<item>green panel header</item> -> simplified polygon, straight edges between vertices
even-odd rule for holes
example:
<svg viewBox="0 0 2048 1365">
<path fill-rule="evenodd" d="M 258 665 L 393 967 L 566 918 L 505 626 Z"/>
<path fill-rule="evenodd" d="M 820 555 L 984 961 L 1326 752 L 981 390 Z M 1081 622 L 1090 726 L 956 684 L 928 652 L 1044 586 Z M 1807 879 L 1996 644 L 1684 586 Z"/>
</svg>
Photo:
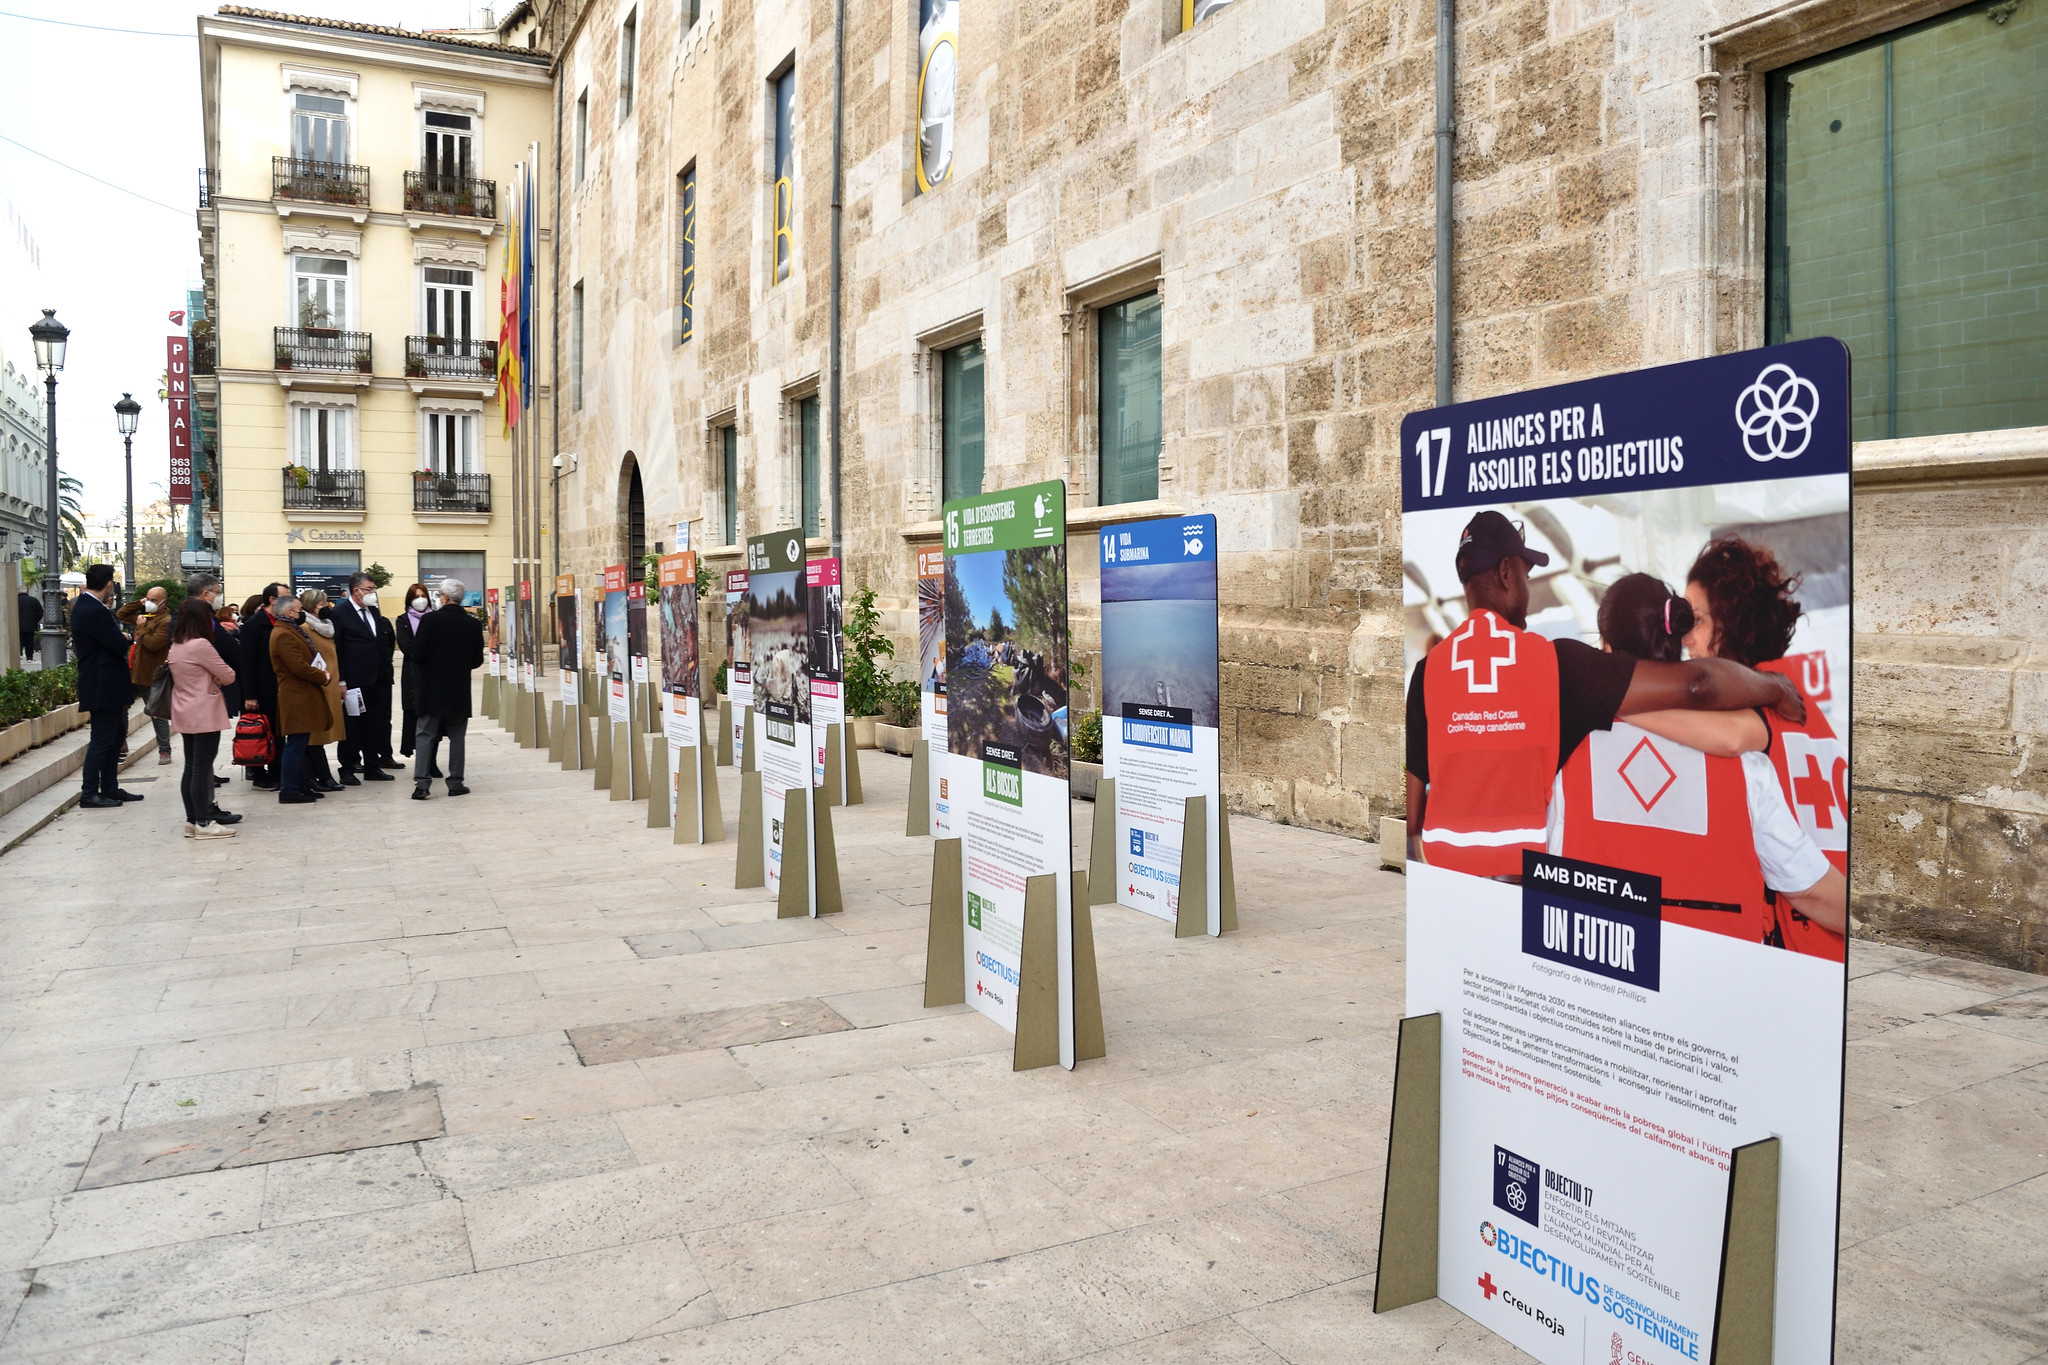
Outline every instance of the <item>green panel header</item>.
<svg viewBox="0 0 2048 1365">
<path fill-rule="evenodd" d="M 750 573 L 776 573 L 802 569 L 805 563 L 805 543 L 801 533 L 792 529 L 749 537 L 747 541 L 747 567 Z"/>
<path fill-rule="evenodd" d="M 945 551 L 947 555 L 1064 544 L 1066 531 L 1064 514 L 1065 490 L 1063 481 L 1051 481 L 944 503 Z"/>
</svg>

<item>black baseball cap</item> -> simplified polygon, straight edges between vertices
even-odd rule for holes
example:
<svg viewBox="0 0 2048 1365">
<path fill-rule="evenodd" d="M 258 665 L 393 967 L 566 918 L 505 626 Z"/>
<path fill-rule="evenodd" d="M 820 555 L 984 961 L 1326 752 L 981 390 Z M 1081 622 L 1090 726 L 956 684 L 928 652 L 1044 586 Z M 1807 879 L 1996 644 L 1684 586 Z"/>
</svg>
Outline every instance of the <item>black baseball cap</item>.
<svg viewBox="0 0 2048 1365">
<path fill-rule="evenodd" d="M 1550 560 L 1548 553 L 1528 548 L 1518 525 L 1497 511 L 1486 510 L 1475 515 L 1461 534 L 1455 561 L 1460 583 L 1467 582 L 1479 574 L 1492 569 L 1506 558 L 1521 557 L 1533 567 L 1547 565 Z"/>
</svg>

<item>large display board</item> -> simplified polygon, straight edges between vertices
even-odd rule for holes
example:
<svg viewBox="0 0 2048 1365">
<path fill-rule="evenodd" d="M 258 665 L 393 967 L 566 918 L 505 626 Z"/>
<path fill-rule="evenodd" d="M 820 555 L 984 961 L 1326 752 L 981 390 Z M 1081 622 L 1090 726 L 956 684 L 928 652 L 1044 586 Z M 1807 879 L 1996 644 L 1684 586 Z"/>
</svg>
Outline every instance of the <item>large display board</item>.
<svg viewBox="0 0 2048 1365">
<path fill-rule="evenodd" d="M 1755 1205 L 1731 1194 L 1731 1169 L 1776 1143 L 1775 1318 L 1761 1323 L 1779 1362 L 1832 1358 L 1843 1063 L 1847 749 L 1802 681 L 1845 678 L 1849 569 L 1849 381 L 1846 349 L 1822 338 L 1411 414 L 1402 430 L 1408 655 L 1408 1011 L 1441 1016 L 1438 1295 L 1546 1363 L 1705 1361 L 1743 1302 L 1722 1294 L 1744 1267 L 1724 1254 L 1724 1231 Z"/>
<path fill-rule="evenodd" d="M 918 621 L 921 736 L 925 740 L 928 766 L 927 792 L 923 794 L 929 808 L 929 830 L 934 838 L 952 837 L 949 809 L 951 802 L 947 763 L 945 631 L 945 555 L 943 549 L 918 551 Z"/>
<path fill-rule="evenodd" d="M 573 574 L 556 575 L 554 597 L 558 643 L 558 670 L 560 677 L 560 700 L 564 706 L 573 707 L 579 704 L 580 632 L 580 616 Z"/>
<path fill-rule="evenodd" d="M 806 565 L 808 633 L 807 663 L 809 668 L 812 730 L 813 787 L 821 789 L 826 785 L 828 734 L 845 720 L 843 688 L 844 681 L 843 604 L 840 560 L 834 558 L 810 560 Z M 846 800 L 844 761 L 836 777 L 840 789 L 828 795 L 838 805 Z"/>
<path fill-rule="evenodd" d="M 1170 921 L 1178 919 L 1187 801 L 1203 797 L 1202 922 L 1212 936 L 1222 932 L 1221 826 L 1223 820 L 1218 750 L 1220 708 L 1215 517 L 1201 515 L 1114 525 L 1100 532 L 1104 776 L 1114 781 L 1115 887 L 1117 902 Z"/>
<path fill-rule="evenodd" d="M 604 654 L 599 664 L 605 673 L 607 685 L 607 716 L 612 723 L 628 723 L 631 716 L 629 684 L 630 672 L 627 578 L 627 568 L 621 564 L 606 567 L 604 574 L 603 618 L 601 637 Z"/>
<path fill-rule="evenodd" d="M 702 841 L 704 803 L 699 785 L 701 770 L 697 750 L 702 733 L 696 553 L 686 551 L 661 557 L 658 563 L 658 617 L 662 656 L 663 732 L 667 742 L 671 826 L 684 814 L 695 822 L 696 828 L 686 831 L 688 841 Z M 693 801 L 685 795 L 685 783 L 696 796 Z"/>
<path fill-rule="evenodd" d="M 1023 974 L 1024 913 L 1028 878 L 1049 874 L 1057 879 L 1054 906 L 1059 1003 L 1060 1064 L 1074 1066 L 1074 967 L 1068 737 L 1069 635 L 1063 483 L 1049 482 L 944 504 L 944 609 L 948 776 L 960 783 L 953 793 L 953 832 L 961 838 L 966 1003 L 1015 1033 Z"/>
<path fill-rule="evenodd" d="M 747 709 L 753 705 L 753 691 L 751 679 L 752 655 L 748 624 L 749 575 L 745 569 L 726 571 L 725 578 L 727 668 L 727 694 L 731 719 L 734 756 L 736 762 L 744 748 Z"/>
<path fill-rule="evenodd" d="M 537 655 L 536 648 L 536 605 L 534 601 L 531 580 L 521 580 L 518 585 L 518 636 L 521 667 L 521 683 L 526 690 L 531 691 L 535 684 Z"/>
<path fill-rule="evenodd" d="M 754 735 L 762 792 L 766 885 L 771 894 L 780 896 L 786 842 L 803 840 L 807 850 L 813 837 L 809 824 L 816 804 L 805 801 L 806 829 L 785 830 L 786 793 L 792 788 L 811 788 L 811 716 L 808 601 L 803 540 L 795 530 L 751 537 L 747 543 L 748 581 L 746 608 L 754 690 Z M 812 876 L 816 859 L 805 857 L 806 876 Z M 805 898 L 815 905 L 815 886 Z"/>
<path fill-rule="evenodd" d="M 502 609 L 499 589 L 489 588 L 485 592 L 486 658 L 487 677 L 500 677 L 503 671 L 502 646 L 503 632 Z"/>
</svg>

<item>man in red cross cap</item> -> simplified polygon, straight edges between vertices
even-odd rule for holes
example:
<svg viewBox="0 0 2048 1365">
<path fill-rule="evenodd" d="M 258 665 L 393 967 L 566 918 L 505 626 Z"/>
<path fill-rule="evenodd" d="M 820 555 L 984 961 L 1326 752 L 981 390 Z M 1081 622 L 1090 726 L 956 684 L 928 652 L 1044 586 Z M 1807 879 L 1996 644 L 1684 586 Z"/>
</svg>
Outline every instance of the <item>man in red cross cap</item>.
<svg viewBox="0 0 2048 1365">
<path fill-rule="evenodd" d="M 1527 629 L 1530 569 L 1549 564 L 1549 555 L 1526 545 L 1520 527 L 1496 510 L 1478 512 L 1463 530 L 1455 558 L 1469 615 L 1417 664 L 1407 698 L 1406 800 L 1410 858 L 1478 876 L 1519 879 L 1524 849 L 1545 849 L 1548 802 L 1557 770 L 1589 732 L 1608 729 L 1616 717 L 1655 710 L 1772 708 L 1789 720 L 1804 720 L 1805 704 L 1789 680 L 1719 659 L 1656 662 L 1598 650 L 1576 639 L 1554 641 Z"/>
</svg>

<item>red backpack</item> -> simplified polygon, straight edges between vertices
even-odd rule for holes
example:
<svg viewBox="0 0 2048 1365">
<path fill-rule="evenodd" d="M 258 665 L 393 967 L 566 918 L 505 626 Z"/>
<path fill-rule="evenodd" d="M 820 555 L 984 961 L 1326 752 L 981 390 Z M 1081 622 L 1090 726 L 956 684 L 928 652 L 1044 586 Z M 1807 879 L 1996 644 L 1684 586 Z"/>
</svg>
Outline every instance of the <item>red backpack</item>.
<svg viewBox="0 0 2048 1365">
<path fill-rule="evenodd" d="M 247 710 L 237 719 L 232 749 L 232 760 L 236 765 L 246 767 L 267 766 L 276 761 L 276 746 L 267 716 L 259 710 Z"/>
</svg>

